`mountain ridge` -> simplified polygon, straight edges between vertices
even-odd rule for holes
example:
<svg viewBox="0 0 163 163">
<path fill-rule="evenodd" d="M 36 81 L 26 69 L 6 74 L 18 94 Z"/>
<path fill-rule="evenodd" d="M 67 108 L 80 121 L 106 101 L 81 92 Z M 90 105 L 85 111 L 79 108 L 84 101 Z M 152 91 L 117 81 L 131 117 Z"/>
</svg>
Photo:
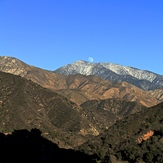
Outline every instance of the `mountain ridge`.
<svg viewBox="0 0 163 163">
<path fill-rule="evenodd" d="M 121 82 L 110 82 L 110 81 L 94 75 L 85 76 L 80 74 L 72 75 L 65 76 L 61 74 L 55 73 L 51 71 L 46 70 L 31 66 L 15 58 L 11 57 L 0 57 L 0 71 L 10 73 L 15 75 L 19 75 L 40 85 L 43 87 L 53 90 L 71 100 L 79 105 L 84 102 L 88 100 L 92 100 L 112 98 L 124 98 L 125 100 L 142 101 L 142 104 L 149 107 L 155 105 L 160 101 L 155 100 L 156 96 L 152 97 L 153 94 L 149 95 L 148 92 L 144 92 L 140 89 L 129 83 Z M 85 61 L 79 61 L 82 63 L 88 63 Z M 111 73 L 115 75 L 115 73 L 110 70 L 109 70 Z M 103 68 L 99 71 L 99 72 L 103 72 Z M 93 62 L 88 64 L 93 65 Z"/>
<path fill-rule="evenodd" d="M 141 70 L 137 68 L 135 68 L 128 66 L 124 66 L 117 64 L 109 63 L 101 63 L 103 62 L 96 63 L 92 63 L 81 60 L 80 62 L 80 60 L 69 64 L 68 64 L 55 70 L 54 72 L 65 75 L 75 74 L 79 73 L 85 75 L 95 75 L 111 81 L 114 82 L 118 82 L 125 81 L 137 86 L 142 89 L 147 90 L 161 88 L 163 88 L 163 76 L 150 71 L 145 70 Z"/>
<path fill-rule="evenodd" d="M 76 103 L 77 102 L 75 98 L 73 97 L 77 97 L 79 95 L 77 92 L 75 93 L 76 90 L 79 90 L 80 95 L 85 95 L 83 96 L 89 100 L 100 100 L 114 98 L 121 98 L 125 100 L 138 102 L 138 101 L 145 106 L 149 107 L 157 104 L 157 101 L 153 99 L 153 97 L 148 95 L 148 93 L 142 90 L 131 84 L 124 82 L 118 83 L 114 83 L 110 82 L 107 80 L 100 78 L 96 76 L 90 75 L 91 76 L 86 76 L 79 74 L 75 74 L 77 75 L 68 75 L 66 79 L 68 81 L 66 82 L 69 89 L 67 89 L 57 90 L 56 92 L 61 94 L 70 99 Z M 81 104 L 82 102 L 82 97 L 80 96 L 81 98 L 80 97 L 81 103 L 79 100 L 78 104 Z M 85 102 L 84 100 L 83 98 L 83 102 Z"/>
</svg>

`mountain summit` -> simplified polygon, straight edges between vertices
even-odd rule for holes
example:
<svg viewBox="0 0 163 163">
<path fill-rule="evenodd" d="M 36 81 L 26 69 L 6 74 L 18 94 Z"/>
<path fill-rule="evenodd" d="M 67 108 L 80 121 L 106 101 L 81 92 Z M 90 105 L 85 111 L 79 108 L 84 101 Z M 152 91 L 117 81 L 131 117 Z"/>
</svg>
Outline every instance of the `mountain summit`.
<svg viewBox="0 0 163 163">
<path fill-rule="evenodd" d="M 120 82 L 124 81 L 132 84 L 142 89 L 147 90 L 151 90 L 161 88 L 163 88 L 163 76 L 146 70 L 142 70 L 135 68 L 127 66 L 123 66 L 118 64 L 110 63 L 105 63 L 101 62 L 97 63 L 88 62 L 81 60 L 77 61 L 72 63 L 73 64 L 68 64 L 62 67 L 61 67 L 54 71 L 56 73 L 62 74 L 64 75 L 77 74 L 79 73 L 85 75 L 95 75 L 108 80 L 112 82 Z"/>
</svg>

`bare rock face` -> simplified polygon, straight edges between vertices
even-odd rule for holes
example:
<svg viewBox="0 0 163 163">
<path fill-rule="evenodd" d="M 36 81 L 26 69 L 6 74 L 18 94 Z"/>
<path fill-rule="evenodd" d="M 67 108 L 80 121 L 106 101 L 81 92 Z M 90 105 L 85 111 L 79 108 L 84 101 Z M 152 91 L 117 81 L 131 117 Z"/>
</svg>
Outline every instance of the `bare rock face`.
<svg viewBox="0 0 163 163">
<path fill-rule="evenodd" d="M 163 89 L 157 89 L 155 90 L 148 91 L 146 92 L 150 94 L 149 95 L 155 98 L 161 102 L 163 101 Z"/>
<path fill-rule="evenodd" d="M 56 74 L 50 71 L 44 70 L 43 69 L 32 66 L 29 65 L 17 59 L 12 57 L 8 57 L 4 56 L 5 57 L 0 57 L 0 71 L 7 72 L 5 73 L 10 73 L 16 75 L 21 75 L 19 76 L 24 77 L 27 79 L 39 84 L 40 85 L 46 88 L 49 88 L 53 90 L 59 89 L 66 88 L 66 86 L 64 82 L 64 76 L 59 74 Z"/>
<path fill-rule="evenodd" d="M 15 58 L 4 56 L 5 57 L 0 57 L 0 66 L 1 64 L 0 69 L 1 71 L 9 73 L 16 75 L 24 76 L 26 75 L 28 71 L 27 66 L 26 64 L 20 61 Z"/>
</svg>

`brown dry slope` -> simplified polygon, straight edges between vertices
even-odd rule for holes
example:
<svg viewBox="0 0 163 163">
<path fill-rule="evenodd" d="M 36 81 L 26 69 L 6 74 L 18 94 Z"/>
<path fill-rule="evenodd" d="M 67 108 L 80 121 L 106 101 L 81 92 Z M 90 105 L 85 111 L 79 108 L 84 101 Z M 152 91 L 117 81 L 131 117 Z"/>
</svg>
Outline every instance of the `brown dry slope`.
<svg viewBox="0 0 163 163">
<path fill-rule="evenodd" d="M 64 75 L 57 74 L 51 71 L 44 70 L 33 66 L 31 66 L 15 58 L 9 57 L 0 57 L 0 70 L 5 72 L 10 73 L 17 75 L 19 75 L 40 85 L 43 87 L 51 89 L 56 91 L 62 95 L 66 97 L 72 101 L 80 105 L 82 103 L 88 100 L 106 99 L 111 98 L 122 98 L 125 100 L 130 101 L 134 101 L 139 102 L 145 106 L 149 107 L 158 104 L 156 103 L 160 102 L 146 92 L 128 83 L 123 82 L 121 83 L 112 83 L 107 80 L 94 76 L 86 76 L 78 74 L 76 75 L 62 76 Z"/>
<path fill-rule="evenodd" d="M 133 101 L 138 102 L 147 107 L 153 106 L 157 104 L 158 102 L 155 98 L 151 96 L 146 92 L 142 90 L 135 86 L 125 82 L 119 83 L 114 83 L 110 82 L 107 80 L 100 78 L 96 76 L 86 76 L 78 74 L 76 75 L 70 75 L 66 77 L 66 85 L 67 85 L 69 89 L 64 89 L 56 91 L 78 104 L 80 104 L 88 100 L 100 100 L 114 98 L 121 98 L 127 101 Z"/>
<path fill-rule="evenodd" d="M 161 102 L 163 101 L 163 89 L 157 89 L 155 90 L 148 91 L 146 92 L 150 94 L 149 95 L 155 98 Z"/>
<path fill-rule="evenodd" d="M 51 88 L 49 89 L 55 90 L 60 89 L 67 88 L 66 85 L 64 76 L 59 74 L 53 73 L 52 71 L 48 71 L 43 69 L 32 66 L 29 65 L 17 59 L 12 57 L 8 57 L 4 56 L 5 57 L 0 57 L 0 71 L 7 72 L 5 73 L 10 73 L 16 75 L 20 75 L 20 76 L 32 81 L 46 88 Z"/>
</svg>

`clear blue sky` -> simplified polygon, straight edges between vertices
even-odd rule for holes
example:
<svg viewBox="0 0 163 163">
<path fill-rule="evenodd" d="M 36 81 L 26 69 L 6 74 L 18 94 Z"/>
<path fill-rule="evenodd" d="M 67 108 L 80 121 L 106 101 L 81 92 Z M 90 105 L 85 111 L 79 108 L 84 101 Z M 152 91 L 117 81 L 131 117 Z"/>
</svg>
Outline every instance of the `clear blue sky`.
<svg viewBox="0 0 163 163">
<path fill-rule="evenodd" d="M 43 69 L 54 70 L 59 67 L 77 60 L 88 60 L 89 57 L 93 57 L 95 62 L 108 62 L 117 63 L 126 66 L 130 66 L 145 70 L 149 70 L 163 75 L 163 0 L 0 0 L 0 56 L 10 56 L 15 57 L 31 65 L 43 68 Z"/>
</svg>

